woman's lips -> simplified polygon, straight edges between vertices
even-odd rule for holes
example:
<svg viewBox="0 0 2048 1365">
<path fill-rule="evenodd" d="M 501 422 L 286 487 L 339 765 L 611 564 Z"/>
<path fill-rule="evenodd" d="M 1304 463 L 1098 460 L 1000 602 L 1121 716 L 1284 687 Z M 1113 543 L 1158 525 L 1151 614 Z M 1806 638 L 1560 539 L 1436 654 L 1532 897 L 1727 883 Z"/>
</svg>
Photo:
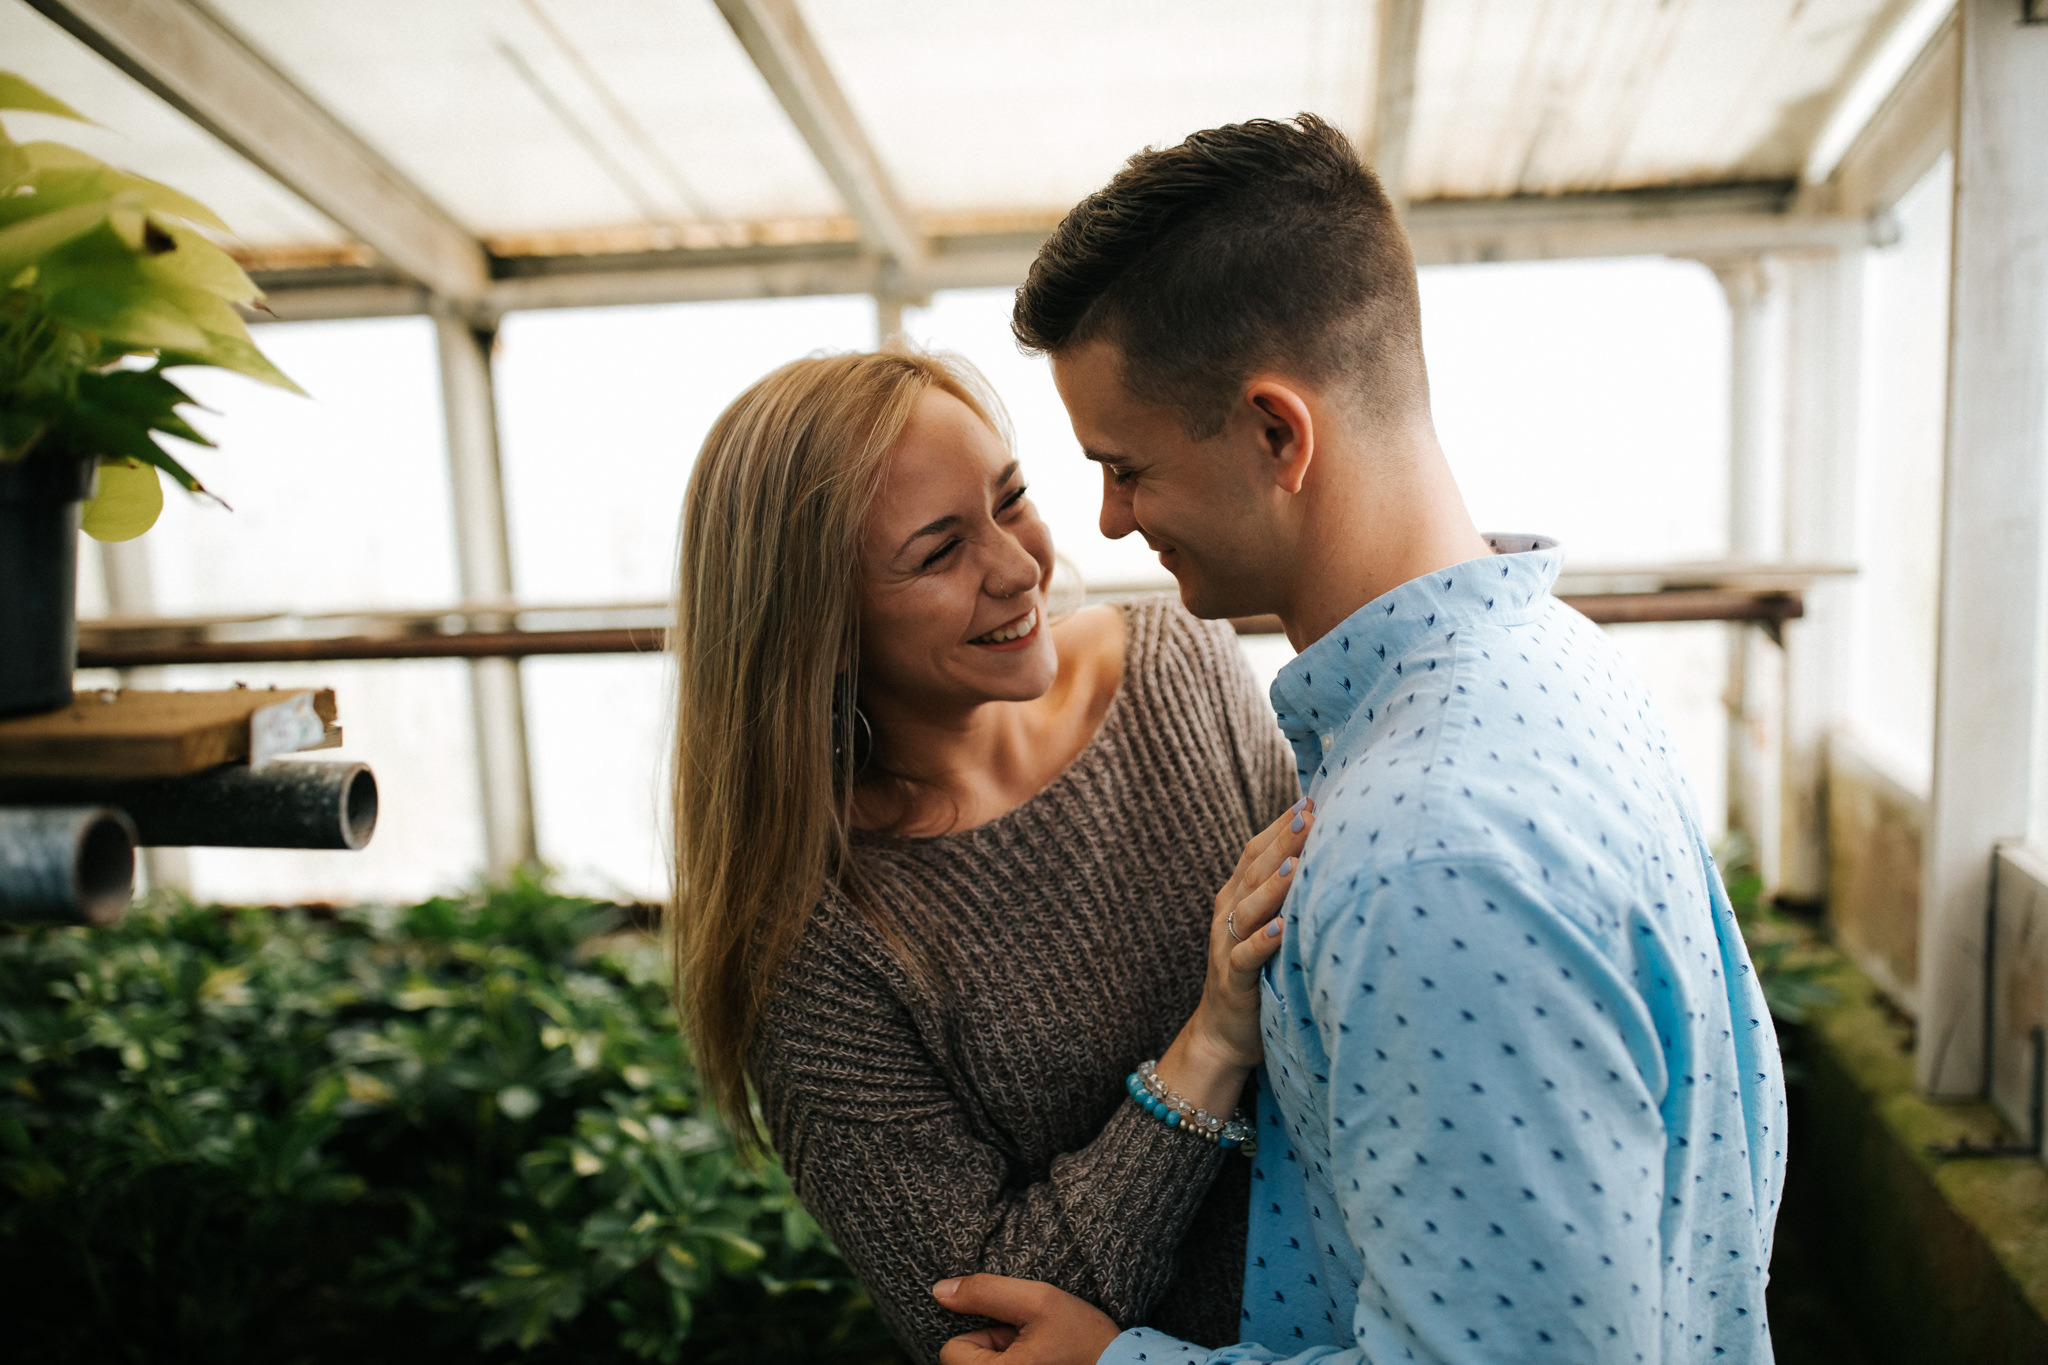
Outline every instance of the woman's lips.
<svg viewBox="0 0 2048 1365">
<path fill-rule="evenodd" d="M 1040 612 L 1036 607 L 968 643 L 980 648 L 1001 651 L 1009 651 L 1024 647 L 1034 638 L 1041 624 Z"/>
</svg>

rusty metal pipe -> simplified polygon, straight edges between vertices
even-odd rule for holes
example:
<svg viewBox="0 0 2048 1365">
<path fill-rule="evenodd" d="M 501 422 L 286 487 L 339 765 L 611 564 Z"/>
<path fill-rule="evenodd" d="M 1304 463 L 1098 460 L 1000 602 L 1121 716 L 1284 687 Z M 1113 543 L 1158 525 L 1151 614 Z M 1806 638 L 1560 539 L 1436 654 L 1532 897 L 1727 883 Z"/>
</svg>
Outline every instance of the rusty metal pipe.
<svg viewBox="0 0 2048 1365">
<path fill-rule="evenodd" d="M 134 889 L 136 830 L 123 811 L 99 805 L 0 808 L 0 920 L 106 924 L 119 920 L 132 898 Z"/>
</svg>

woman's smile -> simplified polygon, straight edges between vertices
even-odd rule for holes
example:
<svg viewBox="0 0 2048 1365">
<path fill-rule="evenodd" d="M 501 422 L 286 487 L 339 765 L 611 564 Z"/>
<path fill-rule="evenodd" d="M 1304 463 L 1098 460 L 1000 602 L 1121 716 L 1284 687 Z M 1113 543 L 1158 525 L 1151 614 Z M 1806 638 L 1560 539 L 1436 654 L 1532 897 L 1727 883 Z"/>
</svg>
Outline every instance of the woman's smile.
<svg viewBox="0 0 2048 1365">
<path fill-rule="evenodd" d="M 990 631 L 969 641 L 970 645 L 995 651 L 1009 652 L 1027 647 L 1037 635 L 1040 624 L 1040 612 L 1036 607 Z"/>
</svg>

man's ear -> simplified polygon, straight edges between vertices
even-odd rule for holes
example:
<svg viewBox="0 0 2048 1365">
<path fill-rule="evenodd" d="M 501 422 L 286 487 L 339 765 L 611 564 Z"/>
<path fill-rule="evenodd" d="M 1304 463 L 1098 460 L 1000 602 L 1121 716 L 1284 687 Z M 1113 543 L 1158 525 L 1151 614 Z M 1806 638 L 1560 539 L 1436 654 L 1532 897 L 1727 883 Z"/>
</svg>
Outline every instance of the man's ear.
<svg viewBox="0 0 2048 1365">
<path fill-rule="evenodd" d="M 1263 378 L 1254 380 L 1247 388 L 1245 398 L 1254 410 L 1261 442 L 1276 485 L 1289 494 L 1300 494 L 1315 454 L 1315 430 L 1310 408 L 1299 390 L 1277 379 Z"/>
</svg>

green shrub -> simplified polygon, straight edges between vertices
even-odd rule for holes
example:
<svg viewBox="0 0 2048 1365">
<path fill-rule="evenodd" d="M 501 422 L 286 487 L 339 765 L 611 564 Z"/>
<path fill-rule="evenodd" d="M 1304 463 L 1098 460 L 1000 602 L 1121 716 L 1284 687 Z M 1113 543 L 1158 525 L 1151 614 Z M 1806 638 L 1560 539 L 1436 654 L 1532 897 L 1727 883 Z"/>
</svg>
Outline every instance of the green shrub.
<svg viewBox="0 0 2048 1365">
<path fill-rule="evenodd" d="M 674 1029 L 658 950 L 608 908 L 520 881 L 484 895 L 314 919 L 303 913 L 180 906 L 141 910 L 113 928 L 40 930 L 0 935 L 0 1280 L 12 1360 L 497 1360 L 883 1361 L 896 1359 L 861 1290 L 774 1167 L 742 1162 L 702 1103 Z"/>
</svg>

